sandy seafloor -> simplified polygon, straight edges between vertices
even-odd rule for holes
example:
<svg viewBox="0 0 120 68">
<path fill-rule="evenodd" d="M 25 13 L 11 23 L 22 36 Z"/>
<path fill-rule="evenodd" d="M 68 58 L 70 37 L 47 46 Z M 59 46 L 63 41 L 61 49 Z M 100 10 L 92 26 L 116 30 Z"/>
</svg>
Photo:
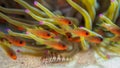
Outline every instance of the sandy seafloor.
<svg viewBox="0 0 120 68">
<path fill-rule="evenodd" d="M 41 64 L 40 57 L 37 57 L 26 55 L 17 54 L 18 58 L 17 56 L 17 60 L 13 60 L 11 59 L 7 56 L 5 54 L 2 50 L 1 48 L 0 51 L 0 68 L 120 68 L 120 57 L 114 57 L 108 60 L 104 60 L 100 58 L 98 58 L 100 57 L 96 55 L 93 51 L 89 51 L 85 53 L 81 53 L 77 54 L 74 58 L 75 58 L 74 60 L 68 63 L 52 64 L 44 65 L 46 64 Z"/>
</svg>

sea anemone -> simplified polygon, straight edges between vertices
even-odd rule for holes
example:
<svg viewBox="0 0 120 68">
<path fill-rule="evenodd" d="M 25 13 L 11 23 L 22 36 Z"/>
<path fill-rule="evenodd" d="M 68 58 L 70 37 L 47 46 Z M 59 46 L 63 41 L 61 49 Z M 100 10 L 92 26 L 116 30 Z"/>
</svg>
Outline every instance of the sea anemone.
<svg viewBox="0 0 120 68">
<path fill-rule="evenodd" d="M 58 5 L 58 7 L 56 3 L 56 6 L 51 6 L 50 0 L 38 0 L 32 1 L 26 0 L 13 0 L 13 5 L 9 6 L 9 4 L 3 1 L 0 1 L 0 23 L 7 23 L 7 27 L 4 31 L 0 30 L 0 46 L 6 53 L 6 54 L 14 60 L 18 59 L 17 58 L 16 52 L 13 50 L 11 46 L 14 46 L 20 48 L 24 48 L 28 50 L 28 52 L 20 50 L 16 51 L 20 53 L 19 54 L 41 57 L 41 61 L 43 61 L 43 63 L 55 63 L 70 62 L 77 53 L 85 51 L 88 51 L 92 49 L 101 57 L 104 59 L 109 59 L 110 56 L 106 51 L 118 54 L 119 56 L 120 52 L 120 28 L 117 23 L 116 25 L 117 20 L 119 20 L 118 15 L 119 17 L 120 0 L 69 0 L 64 0 L 66 1 L 60 0 L 55 0 Z M 102 3 L 106 4 L 104 7 Z M 35 52 L 30 52 L 33 51 Z"/>
</svg>

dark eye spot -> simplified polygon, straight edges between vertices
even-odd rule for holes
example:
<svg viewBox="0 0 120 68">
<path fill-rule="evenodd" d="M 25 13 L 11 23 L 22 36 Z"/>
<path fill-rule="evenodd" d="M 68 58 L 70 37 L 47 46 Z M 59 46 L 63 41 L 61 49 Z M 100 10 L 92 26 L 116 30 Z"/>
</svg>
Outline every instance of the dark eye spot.
<svg viewBox="0 0 120 68">
<path fill-rule="evenodd" d="M 62 47 L 66 47 L 66 45 L 65 45 L 62 43 L 61 42 Z"/>
<path fill-rule="evenodd" d="M 66 36 L 69 38 L 71 38 L 71 36 Z"/>
<path fill-rule="evenodd" d="M 21 44 L 24 42 L 22 41 L 18 42 Z"/>
<path fill-rule="evenodd" d="M 72 24 L 71 21 L 68 21 L 68 24 L 71 25 Z"/>
<path fill-rule="evenodd" d="M 86 31 L 86 35 L 89 35 L 88 31 L 87 33 Z"/>
<path fill-rule="evenodd" d="M 1 38 L 0 41 L 2 42 L 6 39 L 3 38 Z"/>
<path fill-rule="evenodd" d="M 2 7 L 6 7 L 5 4 L 2 3 L 1 5 Z"/>
<path fill-rule="evenodd" d="M 50 34 L 48 33 L 45 35 L 50 36 Z"/>
<path fill-rule="evenodd" d="M 103 38 L 99 37 L 100 41 L 103 41 Z"/>
<path fill-rule="evenodd" d="M 67 38 L 71 38 L 72 37 L 71 33 L 66 32 L 68 33 L 66 33 Z"/>
<path fill-rule="evenodd" d="M 15 54 L 11 53 L 10 52 L 10 56 L 13 56 Z"/>
</svg>

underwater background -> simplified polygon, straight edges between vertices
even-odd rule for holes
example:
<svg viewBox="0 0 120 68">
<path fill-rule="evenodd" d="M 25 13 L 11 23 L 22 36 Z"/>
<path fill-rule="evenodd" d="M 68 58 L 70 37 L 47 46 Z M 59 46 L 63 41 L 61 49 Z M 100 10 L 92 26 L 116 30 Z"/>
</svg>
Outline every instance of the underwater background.
<svg viewBox="0 0 120 68">
<path fill-rule="evenodd" d="M 119 54 L 120 56 L 120 0 L 0 0 L 0 68 L 64 68 L 68 67 L 69 68 L 120 68 L 120 65 L 118 64 L 120 61 Z"/>
</svg>

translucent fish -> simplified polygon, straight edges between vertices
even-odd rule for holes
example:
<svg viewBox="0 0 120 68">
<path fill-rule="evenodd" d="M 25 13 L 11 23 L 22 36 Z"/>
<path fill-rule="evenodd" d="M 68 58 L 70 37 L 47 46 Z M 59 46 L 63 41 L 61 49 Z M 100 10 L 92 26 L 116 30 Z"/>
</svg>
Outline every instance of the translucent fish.
<svg viewBox="0 0 120 68">
<path fill-rule="evenodd" d="M 53 37 L 52 33 L 46 30 L 33 29 L 28 29 L 28 32 L 30 32 L 38 37 L 46 39 L 48 39 Z"/>
<path fill-rule="evenodd" d="M 102 39 L 104 38 L 95 36 L 91 36 L 86 38 L 89 42 L 96 43 L 100 43 L 104 40 Z"/>
<path fill-rule="evenodd" d="M 13 50 L 13 49 L 8 46 L 11 45 L 4 42 L 1 42 L 0 40 L 0 46 L 11 59 L 16 60 L 17 58 L 16 54 Z"/>
<path fill-rule="evenodd" d="M 66 50 L 67 48 L 67 46 L 61 42 L 53 41 L 46 41 L 46 43 L 43 43 L 57 50 Z"/>
<path fill-rule="evenodd" d="M 21 46 L 19 47 L 24 46 L 26 45 L 26 42 L 17 38 L 10 36 L 6 35 L 5 38 L 12 44 L 16 46 Z"/>
</svg>

